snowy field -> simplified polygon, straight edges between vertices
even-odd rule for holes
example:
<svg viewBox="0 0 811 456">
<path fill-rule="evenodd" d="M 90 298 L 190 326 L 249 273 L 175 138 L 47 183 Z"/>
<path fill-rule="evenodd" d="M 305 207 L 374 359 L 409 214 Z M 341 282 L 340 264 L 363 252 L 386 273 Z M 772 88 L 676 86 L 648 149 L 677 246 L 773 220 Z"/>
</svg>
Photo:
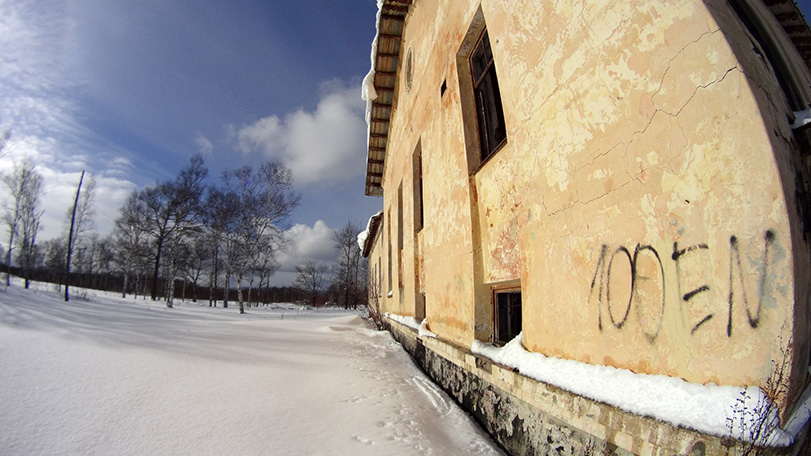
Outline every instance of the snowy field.
<svg viewBox="0 0 811 456">
<path fill-rule="evenodd" d="M 41 285 L 35 290 L 24 290 L 19 283 L 0 291 L 0 455 L 214 455 L 325 454 L 501 454 L 497 446 L 449 397 L 428 380 L 387 332 L 373 331 L 354 313 L 331 310 L 250 309 L 243 316 L 235 310 L 178 302 L 173 310 L 160 303 L 72 289 L 72 301 L 66 304 L 51 285 Z"/>
</svg>

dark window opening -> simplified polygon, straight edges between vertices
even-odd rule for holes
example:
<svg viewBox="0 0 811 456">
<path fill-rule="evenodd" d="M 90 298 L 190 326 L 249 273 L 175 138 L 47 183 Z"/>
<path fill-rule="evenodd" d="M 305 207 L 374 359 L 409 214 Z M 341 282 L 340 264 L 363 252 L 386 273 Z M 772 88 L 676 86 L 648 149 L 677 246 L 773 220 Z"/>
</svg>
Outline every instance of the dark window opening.
<svg viewBox="0 0 811 456">
<path fill-rule="evenodd" d="M 443 80 L 440 90 L 440 96 L 442 97 L 446 91 L 447 87 L 447 83 L 446 80 Z"/>
<path fill-rule="evenodd" d="M 470 65 L 475 99 L 480 147 L 481 161 L 485 160 L 501 146 L 506 141 L 506 130 L 499 88 L 488 32 L 485 28 L 470 57 Z"/>
<path fill-rule="evenodd" d="M 415 232 L 420 231 L 424 225 L 423 191 L 423 179 L 422 156 L 420 143 L 418 145 L 412 157 L 413 173 L 413 191 L 414 213 L 414 228 Z"/>
<path fill-rule="evenodd" d="M 402 251 L 404 246 L 403 243 L 403 203 L 402 182 L 398 188 L 397 197 L 397 245 L 398 251 Z"/>
<path fill-rule="evenodd" d="M 496 307 L 495 316 L 495 326 L 494 343 L 499 344 L 505 344 L 516 337 L 521 331 L 522 323 L 521 300 L 521 290 L 510 290 L 495 293 L 495 303 Z"/>
<path fill-rule="evenodd" d="M 388 290 L 390 294 L 393 290 L 392 285 L 392 254 L 391 231 L 391 215 L 389 210 L 386 218 L 387 224 L 387 231 L 386 235 L 387 241 L 387 280 Z"/>
<path fill-rule="evenodd" d="M 415 319 L 420 323 L 426 316 L 425 314 L 426 310 L 425 293 L 416 293 L 416 298 Z"/>
<path fill-rule="evenodd" d="M 397 238 L 398 260 L 398 285 L 401 290 L 403 287 L 403 250 L 404 246 L 403 225 L 403 198 L 402 181 L 398 187 L 397 198 Z M 402 291 L 400 294 L 402 300 Z"/>
</svg>

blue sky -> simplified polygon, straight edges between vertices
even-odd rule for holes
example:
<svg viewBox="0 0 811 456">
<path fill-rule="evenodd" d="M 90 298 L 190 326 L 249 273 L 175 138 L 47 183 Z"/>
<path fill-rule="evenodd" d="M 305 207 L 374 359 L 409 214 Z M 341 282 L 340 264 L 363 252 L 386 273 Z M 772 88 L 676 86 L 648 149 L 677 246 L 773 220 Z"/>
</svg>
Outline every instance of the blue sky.
<svg viewBox="0 0 811 456">
<path fill-rule="evenodd" d="M 202 153 L 214 180 L 223 170 L 278 157 L 291 168 L 303 202 L 290 221 L 297 243 L 283 260 L 291 264 L 307 259 L 331 260 L 331 232 L 351 220 L 362 227 L 382 206 L 382 199 L 363 196 L 366 149 L 365 103 L 361 99 L 361 82 L 370 66 L 370 48 L 375 32 L 376 0 L 285 2 L 243 0 L 186 2 L 161 0 L 0 0 L 0 129 L 12 129 L 12 142 L 0 160 L 0 172 L 11 169 L 13 161 L 25 156 L 34 161 L 46 180 L 42 240 L 59 235 L 82 168 L 97 178 L 96 230 L 102 234 L 109 232 L 121 204 L 131 191 L 173 177 L 194 153 Z"/>
<path fill-rule="evenodd" d="M 64 232 L 65 211 L 70 207 L 81 170 L 85 169 L 97 179 L 96 231 L 107 234 L 129 192 L 174 177 L 194 153 L 203 153 L 214 180 L 224 170 L 277 157 L 291 168 L 303 202 L 289 222 L 293 245 L 281 258 L 283 269 L 276 281 L 284 284 L 296 263 L 309 259 L 327 262 L 334 258 L 331 234 L 350 220 L 363 227 L 369 217 L 382 207 L 382 199 L 363 196 L 366 149 L 365 103 L 360 99 L 361 81 L 370 67 L 370 48 L 375 32 L 376 0 L 281 2 L 265 0 L 197 1 L 153 0 L 0 0 L 0 130 L 12 129 L 12 142 L 0 159 L 0 173 L 11 171 L 13 162 L 27 156 L 46 178 L 42 239 L 52 238 Z M 811 1 L 798 2 L 808 18 Z M 0 232 L 0 245 L 7 243 L 5 229 Z"/>
</svg>

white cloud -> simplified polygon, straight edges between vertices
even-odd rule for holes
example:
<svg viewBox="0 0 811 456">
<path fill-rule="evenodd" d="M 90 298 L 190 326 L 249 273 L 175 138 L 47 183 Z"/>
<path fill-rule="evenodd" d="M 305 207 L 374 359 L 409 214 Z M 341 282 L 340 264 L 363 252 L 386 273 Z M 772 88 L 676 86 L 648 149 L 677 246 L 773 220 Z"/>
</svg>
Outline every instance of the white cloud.
<svg viewBox="0 0 811 456">
<path fill-rule="evenodd" d="M 334 245 L 333 236 L 336 230 L 327 226 L 324 221 L 319 220 L 311 227 L 304 224 L 297 224 L 288 229 L 284 234 L 289 241 L 285 249 L 277 253 L 276 259 L 279 264 L 278 271 L 271 277 L 270 286 L 291 286 L 296 278 L 296 266 L 310 261 L 329 266 L 335 263 L 337 259 L 337 255 Z"/>
<path fill-rule="evenodd" d="M 46 0 L 39 2 L 0 1 L 0 83 L 0 132 L 11 129 L 11 140 L 0 157 L 0 173 L 12 173 L 15 165 L 28 158 L 42 175 L 44 184 L 40 207 L 44 212 L 38 240 L 46 240 L 65 234 L 65 212 L 72 206 L 81 170 L 95 174 L 97 182 L 95 210 L 95 227 L 99 233 L 106 234 L 111 231 L 118 209 L 135 186 L 130 180 L 133 174 L 132 161 L 113 152 L 107 144 L 101 154 L 92 154 L 94 134 L 81 126 L 75 96 L 81 94 L 82 86 L 73 63 L 74 41 L 74 26 L 65 2 Z M 0 186 L 0 208 L 8 201 L 7 191 Z M 6 227 L 0 225 L 0 244 L 7 243 Z"/>
<path fill-rule="evenodd" d="M 0 159 L 0 175 L 13 173 L 15 164 L 21 163 L 26 158 L 35 164 L 35 168 L 43 177 L 43 192 L 40 201 L 40 209 L 44 211 L 41 221 L 41 227 L 37 239 L 46 240 L 61 236 L 65 234 L 66 212 L 73 204 L 82 169 L 87 169 L 89 173 L 95 173 L 96 185 L 94 229 L 101 234 L 108 234 L 112 229 L 120 208 L 136 185 L 125 178 L 118 177 L 119 172 L 115 169 L 128 161 L 124 159 L 117 159 L 108 164 L 109 170 L 91 171 L 93 167 L 87 167 L 82 156 L 68 166 L 57 161 L 52 161 L 54 141 L 44 141 L 34 137 L 28 137 L 17 140 L 13 138 L 5 156 Z M 0 187 L 0 213 L 4 213 L 4 209 L 10 201 L 5 187 Z M 3 224 L 0 228 L 0 244 L 7 246 L 7 229 Z"/>
<path fill-rule="evenodd" d="M 331 185 L 344 183 L 358 176 L 364 170 L 366 125 L 363 117 L 365 105 L 358 95 L 356 87 L 346 87 L 331 81 L 323 85 L 323 95 L 314 112 L 299 110 L 285 116 L 283 120 L 274 115 L 263 118 L 251 124 L 232 130 L 238 149 L 244 153 L 260 152 L 269 158 L 279 158 L 292 170 L 297 186 L 314 184 Z"/>
<path fill-rule="evenodd" d="M 67 94 L 76 89 L 75 79 L 72 75 L 68 60 L 71 24 L 65 13 L 62 2 L 7 2 L 0 2 L 0 52 L 0 124 L 0 128 L 10 128 L 23 134 L 40 133 L 48 129 L 71 131 L 75 129 L 73 119 L 74 104 Z"/>
<path fill-rule="evenodd" d="M 333 237 L 336 230 L 328 227 L 324 221 L 319 220 L 311 227 L 304 224 L 295 224 L 285 232 L 285 236 L 289 241 L 288 247 L 278 253 L 279 271 L 294 272 L 296 266 L 311 260 L 323 264 L 332 264 L 336 259 L 336 254 Z"/>
<path fill-rule="evenodd" d="M 212 141 L 202 134 L 203 133 L 198 132 L 194 140 L 194 142 L 197 146 L 200 152 L 204 157 L 208 158 L 212 157 L 214 147 Z"/>
</svg>

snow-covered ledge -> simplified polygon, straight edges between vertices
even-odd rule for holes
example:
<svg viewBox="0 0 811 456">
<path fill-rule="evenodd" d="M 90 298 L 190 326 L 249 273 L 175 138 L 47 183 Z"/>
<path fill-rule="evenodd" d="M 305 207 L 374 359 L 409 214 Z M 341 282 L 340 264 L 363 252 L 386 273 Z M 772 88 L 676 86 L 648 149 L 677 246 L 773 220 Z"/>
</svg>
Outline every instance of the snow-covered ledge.
<svg viewBox="0 0 811 456">
<path fill-rule="evenodd" d="M 690 428 L 707 434 L 747 441 L 752 441 L 751 422 L 742 415 L 743 411 L 763 410 L 765 423 L 778 423 L 777 409 L 760 388 L 753 386 L 745 388 L 710 384 L 705 385 L 690 383 L 682 379 L 661 375 L 638 374 L 628 370 L 551 357 L 527 351 L 522 345 L 522 333 L 501 348 L 478 341 L 472 342 L 471 351 L 502 365 L 517 369 L 523 375 L 552 385 L 587 398 L 612 405 L 631 413 L 652 417 L 679 426 Z M 776 426 L 766 426 L 770 432 L 755 443 L 770 446 L 790 446 L 808 420 L 811 413 L 811 394 L 807 391 L 799 405 L 783 430 Z"/>
<path fill-rule="evenodd" d="M 417 331 L 420 337 L 430 337 L 435 338 L 438 336 L 428 329 L 428 323 L 427 319 L 424 319 L 420 322 L 411 316 L 404 316 L 388 313 L 383 314 L 389 318 L 413 329 Z"/>
<path fill-rule="evenodd" d="M 561 451 L 565 454 L 606 454 L 620 448 L 635 454 L 692 454 L 693 450 L 708 455 L 724 455 L 748 451 L 751 427 L 743 426 L 759 413 L 767 418 L 766 423 L 777 423 L 774 407 L 758 387 L 740 388 L 693 384 L 678 378 L 640 374 L 625 370 L 548 357 L 525 350 L 520 336 L 502 348 L 476 341 L 469 347 L 459 346 L 443 339 L 418 336 L 419 323 L 412 317 L 387 314 L 388 329 L 411 355 L 416 363 L 439 385 L 480 422 L 493 438 L 510 451 L 519 454 L 547 454 Z M 789 445 L 803 430 L 811 413 L 811 391 L 806 390 L 786 425 L 756 441 L 776 447 Z"/>
</svg>

